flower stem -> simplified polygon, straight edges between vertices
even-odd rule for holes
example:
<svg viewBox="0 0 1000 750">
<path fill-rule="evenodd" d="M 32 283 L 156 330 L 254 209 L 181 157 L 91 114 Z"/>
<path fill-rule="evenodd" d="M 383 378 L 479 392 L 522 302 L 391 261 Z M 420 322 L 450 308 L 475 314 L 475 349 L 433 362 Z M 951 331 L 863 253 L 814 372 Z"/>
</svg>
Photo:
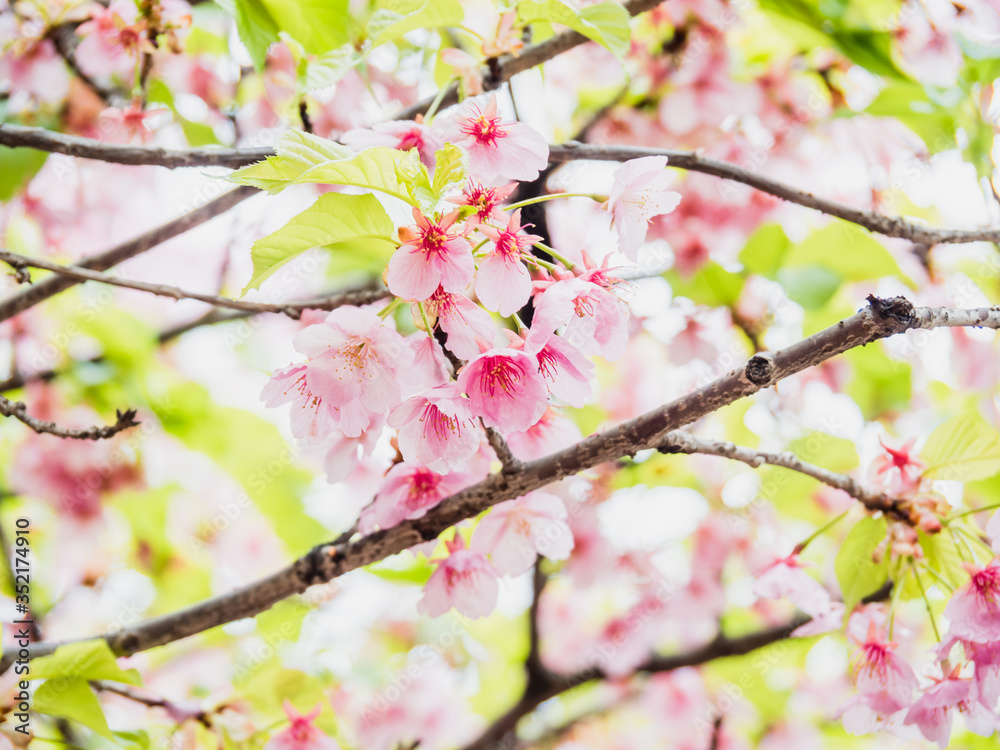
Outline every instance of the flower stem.
<svg viewBox="0 0 1000 750">
<path fill-rule="evenodd" d="M 527 329 L 527 327 L 516 312 L 511 316 L 516 326 L 519 333 Z"/>
<path fill-rule="evenodd" d="M 1000 503 L 994 503 L 978 508 L 970 509 L 954 515 L 944 520 L 944 523 L 947 524 L 955 520 L 978 513 L 995 509 L 1000 508 Z"/>
<path fill-rule="evenodd" d="M 956 530 L 963 541 L 968 540 L 978 543 L 983 548 L 986 550 L 990 559 L 994 556 L 992 547 L 985 542 L 978 536 L 961 527 L 956 527 Z M 969 546 L 969 550 L 973 557 L 974 562 L 976 559 L 973 548 Z"/>
<path fill-rule="evenodd" d="M 429 336 L 433 336 L 433 330 L 431 326 L 427 317 L 425 309 L 422 302 L 418 302 L 418 307 L 421 317 L 423 323 L 425 327 L 425 331 Z"/>
<path fill-rule="evenodd" d="M 441 87 L 438 93 L 425 114 L 423 123 L 429 126 L 432 122 L 435 116 L 437 111 L 450 87 L 451 83 L 458 80 L 457 78 L 451 78 L 445 85 Z"/>
<path fill-rule="evenodd" d="M 814 532 L 802 542 L 796 545 L 793 551 L 794 554 L 799 554 L 815 539 L 837 524 L 841 520 L 849 513 L 850 509 L 845 511 L 829 521 Z"/>
<path fill-rule="evenodd" d="M 941 642 L 941 637 L 935 620 L 930 602 L 927 596 L 926 590 L 923 583 L 916 566 L 912 564 L 911 568 L 919 587 L 921 591 L 922 597 L 925 603 L 932 628 L 938 641 Z"/>
<path fill-rule="evenodd" d="M 561 198 L 578 197 L 586 197 L 598 202 L 603 202 L 607 200 L 608 196 L 588 193 L 563 192 L 547 194 L 524 200 L 508 205 L 504 210 L 512 210 L 547 201 Z"/>
<path fill-rule="evenodd" d="M 386 305 L 382 310 L 377 313 L 379 317 L 383 320 L 395 310 L 403 301 L 399 298 L 394 298 L 391 302 Z"/>
<path fill-rule="evenodd" d="M 567 258 L 559 253 L 555 250 L 542 242 L 536 242 L 535 246 L 547 253 L 560 262 L 561 262 L 566 269 L 571 270 L 574 268 L 575 264 Z"/>
<path fill-rule="evenodd" d="M 522 252 L 522 258 L 529 264 L 545 268 L 549 270 L 558 270 L 558 266 L 552 263 L 540 259 L 533 255 Z"/>
<path fill-rule="evenodd" d="M 903 569 L 902 559 L 899 559 L 899 568 L 897 575 L 894 579 L 894 586 L 890 603 L 889 625 L 888 638 L 892 641 L 895 614 L 900 597 L 906 581 L 906 573 Z"/>
</svg>

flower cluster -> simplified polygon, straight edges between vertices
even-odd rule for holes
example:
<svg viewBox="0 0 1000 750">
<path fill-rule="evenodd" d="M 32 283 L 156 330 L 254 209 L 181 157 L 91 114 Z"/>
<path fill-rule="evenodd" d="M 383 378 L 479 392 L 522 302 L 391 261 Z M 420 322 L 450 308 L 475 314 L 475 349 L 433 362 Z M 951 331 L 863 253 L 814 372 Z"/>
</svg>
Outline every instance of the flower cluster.
<svg viewBox="0 0 1000 750">
<path fill-rule="evenodd" d="M 470 174 L 460 194 L 448 198 L 455 208 L 439 211 L 413 206 L 414 224 L 398 228 L 399 244 L 388 263 L 384 279 L 395 301 L 378 313 L 372 308 L 342 307 L 298 333 L 293 345 L 307 360 L 275 372 L 261 396 L 267 406 L 290 403 L 292 435 L 326 450 L 328 474 L 332 482 L 350 475 L 352 457 L 367 457 L 385 431 L 393 435 L 401 459 L 387 471 L 371 504 L 361 514 L 361 528 L 371 531 L 421 517 L 448 496 L 483 477 L 492 456 L 483 428 L 510 439 L 513 450 L 537 456 L 561 447 L 559 407 L 582 407 L 594 397 L 592 355 L 614 360 L 622 355 L 628 338 L 628 309 L 619 292 L 621 282 L 608 263 L 574 266 L 528 231 L 519 207 L 503 207 L 521 181 L 534 179 L 547 164 L 548 146 L 530 126 L 502 119 L 494 96 L 483 106 L 470 102 L 447 129 L 412 123 L 349 134 L 349 143 L 418 150 L 426 165 L 436 164 L 424 146 L 450 142 L 464 150 Z M 562 499 L 537 492 L 498 506 L 477 528 L 469 548 L 457 536 L 428 584 L 421 610 L 436 616 L 453 606 L 472 617 L 489 614 L 495 603 L 498 574 L 523 574 L 539 554 L 562 560 L 574 545 Z M 619 249 L 626 258 L 636 258 L 650 217 L 674 209 L 681 196 L 665 190 L 670 181 L 665 158 L 649 156 L 619 167 L 605 205 L 620 238 Z M 407 336 L 396 330 L 391 311 L 408 302 L 420 330 Z M 530 305 L 531 325 L 525 325 L 518 313 Z M 499 329 L 491 312 L 507 324 Z"/>
</svg>

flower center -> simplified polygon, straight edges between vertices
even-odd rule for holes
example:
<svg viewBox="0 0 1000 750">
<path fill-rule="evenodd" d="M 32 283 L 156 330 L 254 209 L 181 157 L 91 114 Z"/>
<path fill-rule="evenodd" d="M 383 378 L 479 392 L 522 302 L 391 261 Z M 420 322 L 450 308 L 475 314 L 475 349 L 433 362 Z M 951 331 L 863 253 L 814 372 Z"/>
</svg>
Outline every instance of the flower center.
<svg viewBox="0 0 1000 750">
<path fill-rule="evenodd" d="M 497 148 L 497 141 L 501 138 L 506 137 L 507 133 L 501 125 L 499 116 L 490 117 L 480 114 L 478 118 L 469 118 L 461 127 L 461 131 L 473 138 L 479 145 Z"/>
<path fill-rule="evenodd" d="M 512 396 L 520 391 L 521 371 L 506 359 L 501 357 L 492 357 L 486 365 L 483 381 L 484 389 L 491 397 L 495 397 L 499 389 L 507 395 Z"/>
</svg>

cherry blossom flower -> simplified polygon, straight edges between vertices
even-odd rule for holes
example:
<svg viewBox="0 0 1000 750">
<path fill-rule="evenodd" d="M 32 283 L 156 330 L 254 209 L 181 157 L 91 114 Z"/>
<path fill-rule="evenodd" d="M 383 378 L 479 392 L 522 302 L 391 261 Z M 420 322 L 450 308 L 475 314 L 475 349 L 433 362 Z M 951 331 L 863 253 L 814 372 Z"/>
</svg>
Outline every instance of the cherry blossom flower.
<svg viewBox="0 0 1000 750">
<path fill-rule="evenodd" d="M 292 430 L 296 437 L 320 440 L 335 427 L 351 438 L 368 429 L 372 416 L 384 414 L 399 402 L 403 393 L 398 374 L 412 362 L 413 354 L 405 340 L 370 310 L 351 306 L 343 306 L 331 312 L 323 324 L 310 326 L 299 332 L 293 342 L 296 350 L 312 358 L 306 365 L 295 365 L 275 373 L 262 393 L 262 399 L 268 407 L 292 401 Z"/>
<path fill-rule="evenodd" d="M 437 317 L 440 327 L 447 334 L 446 345 L 457 357 L 468 360 L 481 354 L 477 339 L 489 341 L 494 337 L 495 327 L 488 313 L 463 295 L 448 292 L 439 286 L 427 302 L 426 309 L 428 314 Z"/>
<path fill-rule="evenodd" d="M 424 587 L 424 594 L 418 605 L 418 611 L 422 614 L 433 617 L 439 616 L 453 607 L 462 614 L 473 619 L 489 615 L 495 607 L 499 589 L 497 572 L 482 554 L 466 549 L 463 538 L 459 535 L 446 544 L 449 554 L 447 558 L 432 560 L 438 566 Z"/>
<path fill-rule="evenodd" d="M 126 75 L 134 68 L 139 54 L 156 52 L 147 36 L 146 21 L 140 18 L 136 4 L 130 0 L 116 0 L 106 7 L 95 5 L 91 11 L 91 19 L 77 26 L 76 33 L 83 37 L 76 50 L 76 56 L 86 73 L 97 76 L 106 76 L 114 74 Z"/>
<path fill-rule="evenodd" d="M 505 229 L 500 230 L 485 224 L 479 225 L 479 230 L 493 242 L 492 252 L 480 263 L 476 280 L 476 294 L 483 306 L 492 311 L 498 311 L 503 317 L 508 317 L 523 307 L 531 296 L 532 286 L 531 279 L 522 260 L 522 254 L 542 238 L 532 234 L 521 234 L 520 208 L 513 212 Z"/>
<path fill-rule="evenodd" d="M 898 644 L 883 640 L 878 627 L 872 622 L 869 626 L 868 634 L 858 653 L 858 665 L 856 673 L 856 686 L 865 703 L 878 713 L 891 714 L 911 704 L 912 695 L 918 684 L 916 676 L 911 666 L 894 652 Z"/>
<path fill-rule="evenodd" d="M 523 352 L 509 348 L 489 350 L 469 362 L 460 372 L 458 382 L 459 389 L 469 396 L 473 413 L 483 418 L 485 424 L 506 433 L 526 429 L 538 421 L 547 408 L 547 391 L 544 380 L 538 372 L 536 360 Z"/>
<path fill-rule="evenodd" d="M 394 121 L 377 123 L 368 128 L 358 128 L 347 130 L 340 139 L 343 144 L 356 150 L 377 146 L 384 146 L 404 151 L 417 148 L 421 161 L 432 170 L 436 164 L 435 153 L 445 144 L 441 134 L 419 121 Z"/>
<path fill-rule="evenodd" d="M 1000 510 L 998 510 L 992 516 L 986 527 L 986 533 L 992 543 L 992 547 L 993 551 L 996 555 L 1000 555 Z"/>
<path fill-rule="evenodd" d="M 449 47 L 440 53 L 440 60 L 454 69 L 455 74 L 460 80 L 465 97 L 477 96 L 483 92 L 483 80 L 479 64 L 473 57 L 463 50 L 453 47 Z"/>
<path fill-rule="evenodd" d="M 943 612 L 950 623 L 949 634 L 961 639 L 978 643 L 1000 641 L 1000 560 L 994 559 L 987 567 L 980 567 L 967 563 L 962 563 L 970 577 L 968 582 L 956 590 Z"/>
<path fill-rule="evenodd" d="M 405 462 L 394 465 L 387 473 L 373 504 L 366 509 L 367 518 L 380 528 L 389 528 L 405 520 L 410 520 L 422 517 L 443 499 L 461 488 L 468 478 L 459 474 L 439 474 L 424 466 Z M 373 528 L 372 524 L 366 524 L 367 528 Z"/>
<path fill-rule="evenodd" d="M 443 472 L 460 468 L 478 449 L 482 434 L 473 416 L 468 399 L 464 398 L 456 384 L 447 383 L 405 401 L 390 412 L 389 424 L 398 429 L 398 440 L 399 448 L 405 460 L 418 462 L 437 472 Z"/>
<path fill-rule="evenodd" d="M 792 602 L 804 612 L 814 617 L 825 614 L 829 609 L 831 604 L 830 595 L 822 585 L 802 569 L 807 564 L 800 560 L 797 554 L 792 554 L 774 562 L 758 575 L 753 591 L 758 597 L 770 599 L 787 599 Z"/>
<path fill-rule="evenodd" d="M 504 123 L 497 113 L 496 95 L 492 95 L 484 108 L 470 102 L 457 125 L 465 137 L 455 143 L 467 151 L 470 161 L 470 173 L 485 184 L 493 183 L 500 179 L 526 181 L 535 180 L 548 163 L 548 145 L 539 133 L 529 126 L 518 122 Z"/>
<path fill-rule="evenodd" d="M 406 338 L 413 353 L 412 367 L 402 372 L 401 376 L 407 395 L 420 392 L 427 388 L 438 386 L 450 380 L 450 372 L 448 363 L 441 345 L 428 333 L 419 331 Z"/>
<path fill-rule="evenodd" d="M 461 195 L 448 197 L 448 201 L 457 205 L 472 207 L 476 211 L 469 219 L 470 225 L 477 226 L 485 222 L 502 220 L 504 213 L 499 207 L 517 187 L 517 182 L 504 186 L 488 187 L 476 182 L 469 181 L 463 188 Z"/>
<path fill-rule="evenodd" d="M 918 438 L 914 437 L 906 441 L 902 447 L 898 449 L 891 448 L 879 439 L 880 444 L 887 454 L 878 456 L 873 463 L 871 469 L 873 480 L 882 482 L 890 494 L 897 496 L 905 496 L 913 493 L 919 485 L 922 473 L 926 466 L 916 455 L 913 450 Z"/>
<path fill-rule="evenodd" d="M 574 421 L 568 418 L 551 405 L 534 425 L 523 431 L 509 433 L 506 437 L 508 445 L 515 456 L 522 460 L 534 460 L 567 448 L 582 439 L 581 431 Z"/>
<path fill-rule="evenodd" d="M 570 278 L 552 282 L 535 283 L 543 290 L 535 299 L 535 313 L 527 340 L 529 346 L 539 350 L 559 327 L 565 326 L 564 340 L 586 355 L 598 354 L 611 362 L 624 354 L 628 340 L 628 308 L 622 301 L 603 286 L 581 278 Z"/>
<path fill-rule="evenodd" d="M 922 694 L 911 706 L 904 719 L 904 724 L 915 724 L 927 740 L 934 742 L 942 749 L 948 746 L 955 710 L 963 714 L 966 728 L 975 733 L 984 736 L 990 736 L 998 727 L 1000 723 L 992 711 L 974 699 L 971 680 L 959 678 L 957 673 L 961 667 L 957 666 L 951 675 L 941 680 L 935 679 L 934 684 L 924 690 Z"/>
<path fill-rule="evenodd" d="M 417 225 L 401 228 L 398 232 L 403 243 L 389 261 L 386 277 L 387 285 L 394 295 L 408 300 L 421 301 L 428 299 L 439 286 L 450 292 L 462 292 L 471 282 L 475 267 L 469 243 L 460 232 L 448 231 L 458 218 L 458 212 L 453 212 L 433 222 L 414 207 L 413 214 Z"/>
<path fill-rule="evenodd" d="M 652 156 L 628 161 L 615 171 L 612 191 L 604 207 L 612 213 L 612 219 L 619 236 L 618 248 L 626 257 L 636 261 L 639 248 L 645 239 L 649 220 L 654 216 L 669 213 L 680 203 L 681 195 L 666 189 L 673 181 L 674 175 L 665 171 L 668 157 Z"/>
<path fill-rule="evenodd" d="M 7 81 L 12 91 L 31 100 L 25 105 L 54 105 L 63 101 L 70 92 L 70 77 L 65 62 L 58 54 L 51 40 L 27 38 L 10 16 L 2 16 L 0 22 L 0 81 Z M 13 38 L 9 45 L 5 43 L 7 35 L 7 31 Z M 13 28 L 7 29 L 3 28 L 8 20 Z M 18 97 L 11 97 L 15 104 Z M 7 106 L 12 106 L 9 100 Z"/>
<path fill-rule="evenodd" d="M 566 523 L 567 511 L 562 499 L 544 492 L 532 492 L 522 497 L 498 504 L 479 522 L 472 537 L 470 548 L 488 555 L 494 567 L 502 574 L 519 575 L 530 569 L 539 554 L 553 560 L 567 559 L 573 547 L 573 535 Z"/>
<path fill-rule="evenodd" d="M 516 55 L 524 48 L 524 40 L 520 30 L 515 29 L 515 24 L 517 20 L 517 13 L 514 9 L 502 14 L 499 21 L 497 31 L 493 40 L 485 41 L 482 45 L 482 52 L 485 57 L 498 57 L 504 54 Z"/>
<path fill-rule="evenodd" d="M 275 734 L 264 746 L 264 750 L 340 750 L 340 745 L 313 724 L 321 712 L 322 705 L 318 704 L 307 714 L 299 714 L 287 698 L 283 704 L 283 709 L 290 722 L 289 726 Z"/>
<path fill-rule="evenodd" d="M 594 364 L 578 350 L 559 335 L 553 335 L 538 349 L 537 342 L 524 348 L 526 352 L 535 356 L 538 362 L 539 371 L 545 380 L 550 393 L 557 398 L 569 405 L 578 408 L 582 407 L 589 402 L 593 394 L 591 383 L 594 371 Z"/>
</svg>

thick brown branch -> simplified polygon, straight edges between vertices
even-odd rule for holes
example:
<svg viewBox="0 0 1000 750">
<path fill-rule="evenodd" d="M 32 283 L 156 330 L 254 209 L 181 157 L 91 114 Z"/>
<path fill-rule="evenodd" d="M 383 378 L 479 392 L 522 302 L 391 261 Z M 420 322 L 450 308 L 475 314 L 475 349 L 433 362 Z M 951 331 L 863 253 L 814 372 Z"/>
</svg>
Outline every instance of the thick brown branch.
<svg viewBox="0 0 1000 750">
<path fill-rule="evenodd" d="M 22 402 L 13 402 L 0 395 L 0 414 L 17 419 L 36 432 L 54 435 L 58 437 L 88 440 L 98 440 L 110 438 L 123 431 L 140 423 L 135 419 L 136 411 L 131 409 L 117 412 L 117 421 L 112 425 L 84 428 L 69 428 L 61 427 L 53 422 L 37 419 L 27 414 L 27 406 Z"/>
<path fill-rule="evenodd" d="M 348 292 L 328 297 L 283 303 L 270 303 L 241 300 L 189 291 L 176 287 L 123 279 L 107 274 L 76 266 L 67 266 L 13 253 L 0 249 L 0 259 L 16 269 L 28 267 L 46 270 L 79 281 L 91 281 L 150 293 L 179 300 L 192 299 L 218 307 L 253 313 L 280 313 L 298 320 L 304 309 L 314 309 L 331 310 L 347 304 L 361 305 L 371 303 L 383 298 L 389 293 L 384 290 L 371 290 Z"/>
<path fill-rule="evenodd" d="M 520 473 L 505 475 L 499 472 L 445 499 L 425 516 L 339 545 L 321 545 L 282 570 L 261 581 L 191 607 L 130 626 L 104 637 L 115 653 L 124 655 L 159 646 L 234 620 L 255 615 L 284 598 L 437 537 L 447 529 L 495 505 L 600 464 L 655 447 L 665 435 L 727 405 L 856 347 L 912 329 L 966 326 L 1000 328 L 1000 308 L 957 309 L 915 308 L 904 298 L 884 300 L 871 297 L 871 304 L 857 314 L 783 350 L 754 356 L 744 366 L 664 406 L 592 436 L 562 451 L 524 464 Z M 51 653 L 59 643 L 39 643 L 28 648 L 31 658 Z M 9 651 L 4 654 L 0 669 L 8 667 L 15 655 Z"/>
<path fill-rule="evenodd" d="M 754 450 L 731 443 L 698 437 L 686 432 L 670 432 L 657 447 L 663 453 L 703 454 L 719 456 L 742 462 L 754 468 L 767 464 L 778 466 L 804 474 L 832 487 L 842 490 L 856 499 L 871 511 L 882 511 L 900 520 L 915 522 L 910 516 L 907 505 L 882 493 L 871 492 L 847 475 L 833 472 L 800 459 L 790 452 L 777 453 Z"/>
<path fill-rule="evenodd" d="M 144 252 L 207 221 L 258 192 L 253 188 L 241 187 L 230 191 L 179 217 L 155 228 L 133 239 L 85 259 L 78 264 L 80 268 L 102 271 Z M 20 291 L 0 301 L 0 321 L 4 321 L 57 294 L 79 283 L 79 280 L 62 276 L 55 276 Z"/>
</svg>

